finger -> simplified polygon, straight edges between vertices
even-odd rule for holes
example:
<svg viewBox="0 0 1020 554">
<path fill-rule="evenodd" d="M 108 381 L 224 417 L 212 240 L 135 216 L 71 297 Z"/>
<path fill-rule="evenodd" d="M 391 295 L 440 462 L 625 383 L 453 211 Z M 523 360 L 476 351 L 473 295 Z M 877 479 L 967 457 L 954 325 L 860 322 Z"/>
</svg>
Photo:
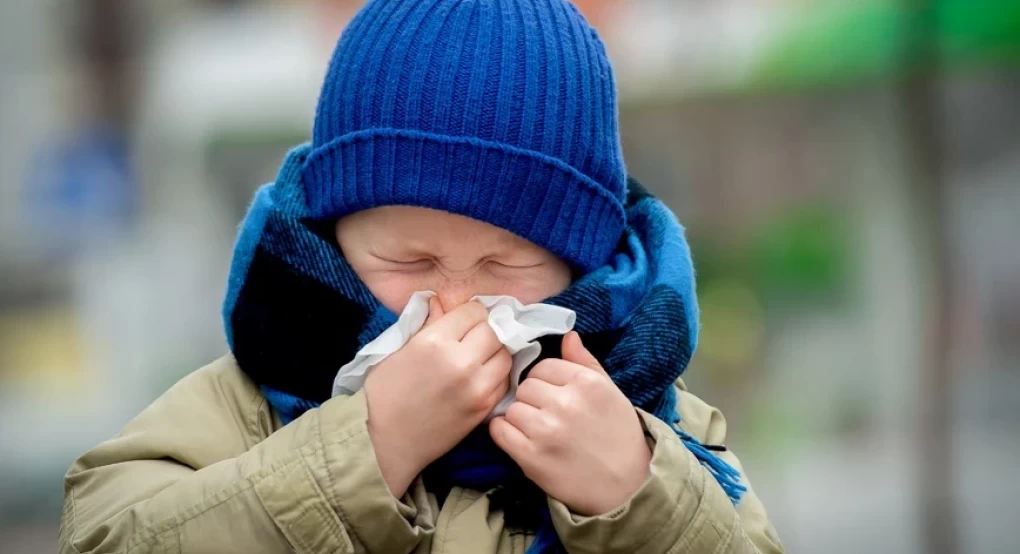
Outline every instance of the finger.
<svg viewBox="0 0 1020 554">
<path fill-rule="evenodd" d="M 578 333 L 573 330 L 564 336 L 561 347 L 562 355 L 563 359 L 596 371 L 603 374 L 607 374 L 599 362 L 587 349 L 583 344 Z"/>
<path fill-rule="evenodd" d="M 490 435 L 497 446 L 513 458 L 519 465 L 524 466 L 523 461 L 529 458 L 529 454 L 533 449 L 529 439 L 523 432 L 510 423 L 503 417 L 497 417 L 492 420 L 489 425 L 489 429 Z"/>
<path fill-rule="evenodd" d="M 488 310 L 480 302 L 468 302 L 445 314 L 433 327 L 434 332 L 438 333 L 445 337 L 460 341 L 479 323 L 486 320 L 488 316 Z"/>
<path fill-rule="evenodd" d="M 563 386 L 571 382 L 578 372 L 589 371 L 575 363 L 563 360 L 550 358 L 539 362 L 528 374 L 526 381 L 532 379 L 539 379 L 553 385 Z"/>
<path fill-rule="evenodd" d="M 506 349 L 501 347 L 498 351 L 491 356 L 479 369 L 476 377 L 497 390 L 500 398 L 505 394 L 509 387 L 509 376 L 512 366 L 512 357 Z"/>
<path fill-rule="evenodd" d="M 504 417 L 508 423 L 512 425 L 530 439 L 538 435 L 538 431 L 541 426 L 544 416 L 542 411 L 531 405 L 518 401 L 510 405 Z"/>
<path fill-rule="evenodd" d="M 445 315 L 442 305 L 438 297 L 434 296 L 429 299 L 429 310 L 427 319 L 423 327 L 427 327 L 436 322 Z"/>
<path fill-rule="evenodd" d="M 471 353 L 473 359 L 480 363 L 489 359 L 503 346 L 498 337 L 489 324 L 487 320 L 484 320 L 471 329 L 460 342 L 463 348 L 467 351 Z"/>
<path fill-rule="evenodd" d="M 503 379 L 496 382 L 487 399 L 488 401 L 488 405 L 492 406 L 491 413 L 506 396 L 510 388 L 510 384 L 509 379 Z"/>
<path fill-rule="evenodd" d="M 529 377 L 520 383 L 516 392 L 516 400 L 536 408 L 542 409 L 553 406 L 560 391 L 561 387 L 550 383 L 542 379 Z"/>
</svg>

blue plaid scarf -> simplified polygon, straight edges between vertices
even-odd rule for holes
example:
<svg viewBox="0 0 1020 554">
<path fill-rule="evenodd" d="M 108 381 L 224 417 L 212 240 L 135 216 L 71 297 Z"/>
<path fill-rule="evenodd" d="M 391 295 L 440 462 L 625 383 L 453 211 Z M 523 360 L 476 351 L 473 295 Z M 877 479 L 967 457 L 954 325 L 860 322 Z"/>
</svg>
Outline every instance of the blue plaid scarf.
<svg viewBox="0 0 1020 554">
<path fill-rule="evenodd" d="M 334 222 L 309 219 L 300 171 L 310 149 L 306 144 L 289 153 L 275 182 L 260 188 L 239 231 L 223 311 L 228 342 L 240 366 L 257 384 L 285 424 L 329 399 L 336 370 L 352 359 L 358 350 L 395 322 L 398 316 L 380 304 L 347 264 L 335 240 Z M 746 490 L 737 471 L 679 428 L 675 382 L 686 368 L 697 343 L 698 314 L 692 261 L 682 228 L 670 210 L 632 179 L 626 204 L 629 225 L 610 263 L 574 282 L 567 290 L 545 302 L 570 308 L 577 313 L 576 331 L 631 402 L 669 424 L 736 504 Z M 425 482 L 442 496 L 454 485 L 491 492 L 492 502 L 504 505 L 508 524 L 537 530 L 529 553 L 562 551 L 542 495 L 505 453 L 494 446 L 484 429 L 479 429 L 425 471 Z M 558 340 L 543 343 L 543 357 L 558 355 Z"/>
</svg>

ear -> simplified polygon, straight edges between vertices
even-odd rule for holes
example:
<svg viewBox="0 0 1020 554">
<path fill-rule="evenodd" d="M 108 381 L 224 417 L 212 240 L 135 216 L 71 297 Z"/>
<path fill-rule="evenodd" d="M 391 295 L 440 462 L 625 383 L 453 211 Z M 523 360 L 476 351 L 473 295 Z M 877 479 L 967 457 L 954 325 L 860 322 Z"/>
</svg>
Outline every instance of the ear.
<svg viewBox="0 0 1020 554">
<path fill-rule="evenodd" d="M 577 332 L 571 331 L 564 336 L 562 344 L 562 358 L 567 361 L 580 365 L 604 374 L 607 374 L 599 362 L 587 349 L 583 344 Z"/>
</svg>

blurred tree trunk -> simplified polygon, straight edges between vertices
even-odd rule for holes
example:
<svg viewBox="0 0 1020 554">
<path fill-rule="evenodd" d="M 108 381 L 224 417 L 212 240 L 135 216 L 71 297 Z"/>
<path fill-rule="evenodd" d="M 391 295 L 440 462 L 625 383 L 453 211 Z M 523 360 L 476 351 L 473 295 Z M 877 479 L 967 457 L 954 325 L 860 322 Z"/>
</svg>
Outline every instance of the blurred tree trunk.
<svg viewBox="0 0 1020 554">
<path fill-rule="evenodd" d="M 928 306 L 919 387 L 919 473 L 922 551 L 931 554 L 956 554 L 959 550 L 955 509 L 952 431 L 952 334 L 954 294 L 947 207 L 948 185 L 945 150 L 943 109 L 940 101 L 941 81 L 937 32 L 937 2 L 933 0 L 903 0 L 906 13 L 904 64 L 905 73 L 900 88 L 905 132 L 908 142 L 911 186 L 920 241 L 925 249 L 926 271 L 930 278 L 923 303 Z"/>
<path fill-rule="evenodd" d="M 120 130 L 126 129 L 132 121 L 136 100 L 136 89 L 132 67 L 137 52 L 140 18 L 134 2 L 127 0 L 77 0 L 78 13 L 75 45 L 84 67 L 91 95 L 91 105 L 87 108 L 90 116 Z"/>
</svg>

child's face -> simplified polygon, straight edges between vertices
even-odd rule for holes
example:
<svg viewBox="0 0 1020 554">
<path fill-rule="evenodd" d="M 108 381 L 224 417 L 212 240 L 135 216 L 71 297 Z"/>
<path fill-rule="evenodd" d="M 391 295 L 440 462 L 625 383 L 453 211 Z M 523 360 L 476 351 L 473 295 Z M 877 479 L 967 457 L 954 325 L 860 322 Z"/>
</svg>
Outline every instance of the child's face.
<svg viewBox="0 0 1020 554">
<path fill-rule="evenodd" d="M 359 212 L 338 221 L 336 227 L 337 239 L 348 262 L 373 294 L 390 310 L 400 314 L 413 292 L 425 290 L 435 290 L 447 312 L 468 301 L 475 295 L 511 295 L 526 304 L 539 302 L 565 290 L 572 280 L 569 267 L 552 253 L 503 229 L 465 217 L 426 208 L 402 206 L 387 206 Z"/>
</svg>

